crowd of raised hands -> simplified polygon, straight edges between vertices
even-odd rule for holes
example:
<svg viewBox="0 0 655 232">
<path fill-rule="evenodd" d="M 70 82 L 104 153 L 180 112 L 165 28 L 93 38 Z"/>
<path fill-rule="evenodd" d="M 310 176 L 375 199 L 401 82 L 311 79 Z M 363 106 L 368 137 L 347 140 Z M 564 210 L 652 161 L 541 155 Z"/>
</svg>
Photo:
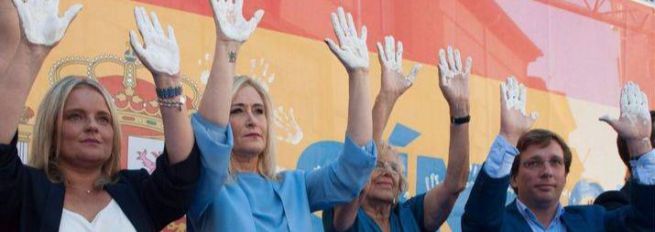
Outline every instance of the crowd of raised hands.
<svg viewBox="0 0 655 232">
<path fill-rule="evenodd" d="M 0 144 L 10 144 L 16 132 L 26 99 L 48 54 L 65 36 L 67 30 L 82 10 L 82 4 L 75 4 L 59 15 L 59 0 L 15 0 L 0 2 L 0 92 L 5 94 L 0 103 Z M 339 7 L 330 16 L 336 39 L 326 38 L 327 47 L 342 64 L 348 74 L 348 116 L 346 134 L 357 146 L 364 146 L 370 142 L 383 143 L 382 135 L 395 103 L 415 82 L 422 65 L 416 64 L 408 71 L 403 70 L 403 43 L 389 34 L 376 44 L 378 59 L 381 69 L 380 88 L 371 110 L 371 100 L 368 92 L 370 61 L 366 26 L 357 27 L 351 14 Z M 168 158 L 171 164 L 181 163 L 188 159 L 194 147 L 194 130 L 187 114 L 186 97 L 182 96 L 180 48 L 172 26 L 163 26 L 155 12 L 149 12 L 143 7 L 135 7 L 134 12 L 137 30 L 129 32 L 130 44 L 138 58 L 151 73 L 157 90 L 158 102 L 161 110 Z M 425 219 L 423 227 L 435 230 L 444 222 L 465 185 L 468 174 L 469 152 L 468 123 L 471 119 L 469 82 L 473 60 L 469 57 L 463 59 L 460 51 L 449 46 L 436 52 L 438 86 L 447 103 L 451 122 L 448 173 L 443 183 L 433 187 L 425 197 Z M 230 122 L 231 103 L 236 65 L 241 47 L 255 32 L 264 15 L 264 10 L 256 10 L 253 17 L 247 20 L 243 15 L 243 0 L 210 0 L 216 27 L 216 39 L 213 64 L 198 112 L 205 119 L 219 126 L 228 126 Z M 623 88 L 619 102 L 620 114 L 618 118 L 603 115 L 600 120 L 610 125 L 628 144 L 631 156 L 638 157 L 653 150 L 649 139 L 652 127 L 647 96 L 635 83 L 629 82 Z M 529 131 L 538 118 L 538 114 L 527 110 L 527 88 L 513 76 L 500 85 L 500 130 L 498 134 L 515 147 L 521 137 Z M 341 229 L 349 228 L 353 225 L 357 209 L 371 205 L 365 201 L 370 192 L 365 190 L 345 208 L 338 208 L 333 225 Z M 389 169 L 384 162 L 379 169 Z"/>
</svg>

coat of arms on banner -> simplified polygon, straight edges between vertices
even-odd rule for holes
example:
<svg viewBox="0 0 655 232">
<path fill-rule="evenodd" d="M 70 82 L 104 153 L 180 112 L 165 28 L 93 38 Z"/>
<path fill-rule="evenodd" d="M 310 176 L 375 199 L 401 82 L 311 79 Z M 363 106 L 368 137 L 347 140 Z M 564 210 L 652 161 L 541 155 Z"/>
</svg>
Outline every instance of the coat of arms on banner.
<svg viewBox="0 0 655 232">
<path fill-rule="evenodd" d="M 138 169 L 145 168 L 150 174 L 154 171 L 156 167 L 156 159 L 162 154 L 164 147 L 164 141 L 157 139 L 145 138 L 133 136 L 128 136 L 128 158 L 127 163 L 128 169 Z"/>
</svg>

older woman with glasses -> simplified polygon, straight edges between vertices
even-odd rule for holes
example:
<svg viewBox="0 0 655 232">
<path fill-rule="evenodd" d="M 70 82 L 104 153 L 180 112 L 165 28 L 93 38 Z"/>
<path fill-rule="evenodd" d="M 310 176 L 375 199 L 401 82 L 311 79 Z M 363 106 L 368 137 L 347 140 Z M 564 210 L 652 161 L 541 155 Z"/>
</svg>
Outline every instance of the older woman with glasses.
<svg viewBox="0 0 655 232">
<path fill-rule="evenodd" d="M 448 217 L 460 192 L 464 189 L 468 173 L 469 145 L 468 127 L 469 115 L 469 105 L 468 82 L 472 60 L 468 59 L 465 67 L 462 66 L 459 50 L 448 49 L 448 62 L 444 50 L 440 50 L 439 79 L 439 86 L 450 107 L 451 122 L 450 127 L 450 141 L 447 174 L 445 181 L 427 192 L 413 197 L 405 202 L 399 202 L 400 195 L 407 190 L 407 181 L 403 174 L 403 166 L 396 150 L 382 141 L 383 131 L 396 100 L 412 85 L 419 67 L 415 65 L 408 75 L 402 74 L 402 42 L 395 43 L 393 37 L 387 35 L 384 47 L 378 42 L 378 54 L 382 68 L 381 88 L 373 108 L 373 135 L 378 145 L 378 161 L 368 183 L 358 198 L 347 204 L 323 212 L 323 224 L 326 231 L 436 231 Z"/>
</svg>

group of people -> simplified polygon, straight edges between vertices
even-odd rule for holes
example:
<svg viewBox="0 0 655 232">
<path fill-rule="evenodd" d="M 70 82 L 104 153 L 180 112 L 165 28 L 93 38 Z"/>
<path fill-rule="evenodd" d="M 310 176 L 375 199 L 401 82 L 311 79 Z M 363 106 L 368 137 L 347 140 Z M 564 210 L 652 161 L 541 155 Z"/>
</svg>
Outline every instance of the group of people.
<svg viewBox="0 0 655 232">
<path fill-rule="evenodd" d="M 265 87 L 250 77 L 234 75 L 240 48 L 255 30 L 264 13 L 259 9 L 249 21 L 242 16 L 243 0 L 210 0 L 216 25 L 216 42 L 211 72 L 197 112 L 189 118 L 180 81 L 180 53 L 173 28 L 169 26 L 164 30 L 156 14 L 138 6 L 134 11 L 138 32 L 130 31 L 130 42 L 138 58 L 152 74 L 164 127 L 165 148 L 152 175 L 143 170 L 120 170 L 121 131 L 111 96 L 97 81 L 87 77 L 71 76 L 60 80 L 47 92 L 38 109 L 28 164 L 24 166 L 16 153 L 18 123 L 28 95 L 45 58 L 62 38 L 82 6 L 74 5 L 59 17 L 59 0 L 15 0 L 0 2 L 0 92 L 5 94 L 0 105 L 0 231 L 157 231 L 186 214 L 188 231 L 312 231 L 311 212 L 323 210 L 323 226 L 326 231 L 436 231 L 444 223 L 465 186 L 469 170 L 469 79 L 472 63 L 470 57 L 463 62 L 459 50 L 450 48 L 439 50 L 439 88 L 448 104 L 451 119 L 447 175 L 443 182 L 425 193 L 400 202 L 400 196 L 408 187 L 397 151 L 382 140 L 382 134 L 397 99 L 411 87 L 420 66 L 416 66 L 406 75 L 402 70 L 403 44 L 390 36 L 376 46 L 382 70 L 381 87 L 372 109 L 369 94 L 369 58 L 366 27 L 356 28 L 351 15 L 340 8 L 330 15 L 337 42 L 326 38 L 327 45 L 348 73 L 348 112 L 344 145 L 336 161 L 317 170 L 275 172 L 275 139 L 272 135 L 272 101 Z M 562 138 L 547 129 L 530 129 L 538 115 L 526 113 L 526 88 L 512 77 L 501 85 L 501 127 L 470 195 L 462 221 L 463 231 L 655 231 L 655 152 L 652 145 L 653 126 L 646 96 L 634 83 L 627 84 L 621 94 L 619 119 L 602 117 L 618 134 L 624 145 L 631 175 L 625 180 L 629 201 L 612 209 L 595 206 L 561 206 L 559 200 L 572 161 L 570 149 Z M 506 190 L 510 185 L 518 195 L 515 201 L 505 206 Z"/>
</svg>

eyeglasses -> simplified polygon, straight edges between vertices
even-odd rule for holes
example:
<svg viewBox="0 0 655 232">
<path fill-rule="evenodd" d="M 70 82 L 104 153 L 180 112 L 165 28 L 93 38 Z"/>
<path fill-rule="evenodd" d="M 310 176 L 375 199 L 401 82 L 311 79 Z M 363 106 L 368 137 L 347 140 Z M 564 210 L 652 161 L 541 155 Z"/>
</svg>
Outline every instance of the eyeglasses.
<svg viewBox="0 0 655 232">
<path fill-rule="evenodd" d="M 542 160 L 538 159 L 529 160 L 522 162 L 522 164 L 524 168 L 533 170 L 538 169 L 543 169 L 547 163 L 553 168 L 558 169 L 563 167 L 564 163 L 562 159 L 556 158 L 554 158 L 547 161 Z"/>
<path fill-rule="evenodd" d="M 400 165 L 394 162 L 388 161 L 377 161 L 375 168 L 375 170 L 380 171 L 388 171 L 392 174 L 396 175 L 400 175 L 401 171 L 401 169 Z"/>
</svg>

